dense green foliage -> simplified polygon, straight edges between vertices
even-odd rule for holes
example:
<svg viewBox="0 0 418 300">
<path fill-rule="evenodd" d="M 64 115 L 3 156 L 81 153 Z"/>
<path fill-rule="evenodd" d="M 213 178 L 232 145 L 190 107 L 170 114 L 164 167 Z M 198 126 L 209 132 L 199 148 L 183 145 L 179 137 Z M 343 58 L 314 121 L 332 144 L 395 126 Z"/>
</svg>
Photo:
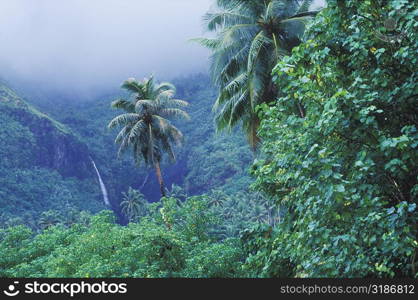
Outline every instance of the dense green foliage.
<svg viewBox="0 0 418 300">
<path fill-rule="evenodd" d="M 64 215 L 73 209 L 97 212 L 104 207 L 97 201 L 100 191 L 94 188 L 95 184 L 91 178 L 83 178 L 88 172 L 82 164 L 77 165 L 77 154 L 66 158 L 66 162 L 56 155 L 60 150 L 62 154 L 68 152 L 83 151 L 77 140 L 66 127 L 30 106 L 11 89 L 0 83 L 0 203 L 2 210 L 0 214 L 0 227 L 22 223 L 38 228 L 38 220 L 42 212 L 46 210 L 61 210 Z M 75 171 L 79 173 L 81 179 L 74 176 Z M 71 142 L 72 148 L 66 146 Z M 86 197 L 92 201 L 85 201 Z"/>
<path fill-rule="evenodd" d="M 23 226 L 12 227 L 0 231 L 0 276 L 15 277 L 37 277 L 41 276 L 54 277 L 239 277 L 244 276 L 244 267 L 245 255 L 240 239 L 225 234 L 221 225 L 224 215 L 219 214 L 228 199 L 212 198 L 205 196 L 196 196 L 181 202 L 175 198 L 163 198 L 161 202 L 150 204 L 148 216 L 140 218 L 139 222 L 125 226 L 115 225 L 110 212 L 103 212 L 92 217 L 82 216 L 69 225 L 57 224 L 36 235 L 28 228 Z M 241 204 L 244 208 L 248 202 L 242 201 Z M 248 226 L 252 221 L 240 224 Z"/>
<path fill-rule="evenodd" d="M 0 171 L 0 203 L 2 210 L 0 213 L 0 227 L 17 224 L 27 224 L 34 228 L 38 228 L 38 222 L 42 213 L 47 210 L 54 210 L 59 212 L 65 216 L 72 210 L 84 210 L 93 212 L 97 212 L 104 208 L 100 201 L 99 203 L 100 192 L 92 187 L 92 181 L 88 180 L 81 180 L 74 178 L 64 178 L 58 172 L 47 169 L 39 168 L 32 168 L 28 169 L 4 169 Z M 86 197 L 93 200 L 91 202 L 85 201 Z M 94 188 L 96 185 L 93 181 Z"/>
<path fill-rule="evenodd" d="M 418 49 L 417 30 L 418 26 L 416 1 L 383 1 L 329 1 L 328 6 L 310 26 L 307 42 L 294 49 L 291 56 L 284 58 L 274 70 L 275 79 L 283 94 L 271 107 L 264 106 L 260 113 L 263 119 L 260 132 L 263 142 L 263 157 L 255 164 L 254 172 L 257 176 L 256 187 L 275 197 L 276 201 L 287 208 L 289 212 L 268 241 L 263 240 L 256 255 L 250 259 L 260 275 L 267 276 L 279 276 L 277 265 L 288 265 L 285 275 L 311 277 L 416 276 L 417 228 L 417 148 L 418 144 L 417 125 L 417 55 Z M 303 118 L 298 115 L 297 102 L 304 106 L 307 115 Z M 393 42 L 381 39 L 382 35 L 393 36 Z M 388 28 L 388 20 L 397 25 L 393 28 Z"/>
</svg>

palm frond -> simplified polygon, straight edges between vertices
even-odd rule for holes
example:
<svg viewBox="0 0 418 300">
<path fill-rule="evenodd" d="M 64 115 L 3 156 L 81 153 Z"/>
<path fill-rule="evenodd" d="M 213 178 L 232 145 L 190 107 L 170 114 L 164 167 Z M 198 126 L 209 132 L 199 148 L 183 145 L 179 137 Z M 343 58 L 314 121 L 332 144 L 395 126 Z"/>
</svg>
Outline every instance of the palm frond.
<svg viewBox="0 0 418 300">
<path fill-rule="evenodd" d="M 223 87 L 220 93 L 220 95 L 216 101 L 213 107 L 213 110 L 217 110 L 220 106 L 230 99 L 239 91 L 243 89 L 246 85 L 248 81 L 248 74 L 245 72 L 240 73 L 237 77 L 232 79 L 227 85 Z"/>
<path fill-rule="evenodd" d="M 285 10 L 286 6 L 284 2 L 282 1 L 271 0 L 268 4 L 265 9 L 264 18 L 266 20 L 268 19 L 276 16 Z"/>
<path fill-rule="evenodd" d="M 155 88 L 155 84 L 154 77 L 152 76 L 148 79 L 144 79 L 144 81 L 143 88 L 145 93 L 151 97 L 149 98 L 151 98 L 155 97 L 156 93 Z"/>
<path fill-rule="evenodd" d="M 173 90 L 167 89 L 169 90 L 160 91 L 156 97 L 156 101 L 166 101 L 170 99 L 175 95 L 174 90 Z"/>
<path fill-rule="evenodd" d="M 151 113 L 156 112 L 154 111 L 158 110 L 158 104 L 155 100 L 141 99 L 139 100 L 137 100 L 135 106 L 135 111 L 139 114 L 144 113 L 144 111 L 148 111 Z"/>
<path fill-rule="evenodd" d="M 121 86 L 124 89 L 132 93 L 137 93 L 142 95 L 143 91 L 142 88 L 141 83 L 135 80 L 135 78 L 129 78 L 129 79 L 123 82 Z"/>
<path fill-rule="evenodd" d="M 190 117 L 188 113 L 180 109 L 176 108 L 166 108 L 162 109 L 157 113 L 161 116 L 165 118 L 170 118 L 181 119 L 190 120 Z"/>
<path fill-rule="evenodd" d="M 129 147 L 128 137 L 126 136 L 124 136 L 120 143 L 120 144 L 117 155 L 118 157 L 122 157 L 121 156 Z"/>
<path fill-rule="evenodd" d="M 192 38 L 194 39 L 190 39 L 190 41 L 198 43 L 202 46 L 209 49 L 214 50 L 219 46 L 220 42 L 220 40 L 216 38 Z"/>
<path fill-rule="evenodd" d="M 263 48 L 265 48 L 267 44 L 271 43 L 271 39 L 270 39 L 265 36 L 263 31 L 260 31 L 253 40 L 251 44 L 248 58 L 247 71 L 249 73 L 253 72 L 254 67 L 257 62 L 258 59 Z"/>
<path fill-rule="evenodd" d="M 177 108 L 185 107 L 189 106 L 189 103 L 187 101 L 179 99 L 170 99 L 169 103 L 170 107 Z"/>
<path fill-rule="evenodd" d="M 158 95 L 159 94 L 162 92 L 169 90 L 171 90 L 174 95 L 176 92 L 176 87 L 172 84 L 168 82 L 163 82 L 159 84 L 155 87 L 155 91 Z"/>
<path fill-rule="evenodd" d="M 218 29 L 220 27 L 224 27 L 222 26 L 228 25 L 228 26 L 250 22 L 251 20 L 252 19 L 247 16 L 239 13 L 235 10 L 226 10 L 212 13 L 208 13 L 203 17 L 205 24 L 209 31 L 213 31 Z"/>
<path fill-rule="evenodd" d="M 169 139 L 175 143 L 180 146 L 182 144 L 184 137 L 182 133 L 178 128 L 173 125 L 171 125 L 168 131 L 168 133 Z"/>
<path fill-rule="evenodd" d="M 225 103 L 222 107 L 217 113 L 215 117 L 215 121 L 217 125 L 217 131 L 220 131 L 224 129 L 228 129 L 231 130 L 234 125 L 238 123 L 241 117 L 246 114 L 246 109 L 249 97 L 249 93 L 247 89 L 241 91 L 235 94 L 229 101 Z"/>
<path fill-rule="evenodd" d="M 162 139 L 161 143 L 162 145 L 162 147 L 167 154 L 168 152 L 169 157 L 172 163 L 176 161 L 176 157 L 173 149 L 168 139 Z"/>
<path fill-rule="evenodd" d="M 129 131 L 129 138 L 128 136 L 129 143 L 135 143 L 136 141 L 140 141 L 144 142 L 143 139 L 146 134 L 147 126 L 144 120 L 139 120 Z"/>
<path fill-rule="evenodd" d="M 314 17 L 321 11 L 308 11 L 306 12 L 298 13 L 298 14 L 291 16 L 281 21 L 280 23 L 284 24 L 287 23 L 296 22 L 294 21 L 306 22 L 312 19 L 312 17 Z"/>
<path fill-rule="evenodd" d="M 120 126 L 128 124 L 128 123 L 137 121 L 139 117 L 138 114 L 134 113 L 126 113 L 121 115 L 120 115 L 111 120 L 109 124 L 108 123 L 108 128 L 113 128 L 117 126 Z"/>
<path fill-rule="evenodd" d="M 130 130 L 130 127 L 128 126 L 124 126 L 120 131 L 116 137 L 115 139 L 115 143 L 117 144 L 121 143 L 123 139 L 127 136 Z"/>
<path fill-rule="evenodd" d="M 243 40 L 251 40 L 254 35 L 255 31 L 257 28 L 257 24 L 238 24 L 227 28 L 223 31 L 219 37 L 221 42 L 221 44 L 216 51 L 220 51 L 224 52 L 226 48 L 227 49 L 233 46 L 239 47 L 240 43 L 242 47 L 242 44 L 238 41 Z"/>
<path fill-rule="evenodd" d="M 300 13 L 309 11 L 309 9 L 314 1 L 315 0 L 304 0 L 300 5 L 297 13 Z"/>
<path fill-rule="evenodd" d="M 134 106 L 132 102 L 123 99 L 120 99 L 116 100 L 111 103 L 111 107 L 118 109 L 122 109 L 126 111 L 127 112 L 134 112 Z"/>
</svg>

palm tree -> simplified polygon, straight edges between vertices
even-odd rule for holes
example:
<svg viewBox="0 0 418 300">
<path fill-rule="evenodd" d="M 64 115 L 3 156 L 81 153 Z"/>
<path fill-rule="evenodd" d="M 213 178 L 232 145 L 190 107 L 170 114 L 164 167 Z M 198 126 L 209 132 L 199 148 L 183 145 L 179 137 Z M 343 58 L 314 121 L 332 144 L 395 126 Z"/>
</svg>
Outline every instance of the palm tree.
<svg viewBox="0 0 418 300">
<path fill-rule="evenodd" d="M 189 104 L 186 101 L 173 98 L 175 93 L 175 87 L 169 83 L 165 83 L 157 84 L 152 77 L 141 82 L 131 78 L 125 81 L 121 86 L 133 95 L 133 99 L 129 100 L 121 99 L 112 102 L 112 107 L 124 110 L 124 113 L 116 117 L 109 123 L 108 127 L 113 128 L 119 126 L 122 128 L 116 138 L 115 142 L 120 144 L 118 155 L 126 150 L 131 149 L 135 160 L 138 165 L 142 159 L 146 165 L 154 167 L 159 184 L 162 196 L 166 197 L 166 192 L 160 166 L 164 153 L 167 153 L 172 161 L 176 161 L 172 143 L 180 145 L 183 138 L 182 132 L 170 123 L 169 118 L 178 118 L 189 119 L 189 115 L 181 109 Z"/>
<path fill-rule="evenodd" d="M 123 193 L 123 200 L 120 204 L 120 205 L 122 209 L 122 213 L 128 217 L 129 221 L 131 221 L 137 218 L 146 214 L 147 210 L 147 203 L 143 196 L 139 191 L 135 190 L 130 187 L 127 193 Z"/>
<path fill-rule="evenodd" d="M 303 30 L 303 21 L 317 13 L 307 11 L 314 0 L 217 0 L 218 12 L 205 14 L 205 22 L 208 30 L 217 33 L 215 38 L 201 38 L 195 40 L 212 51 L 211 73 L 215 84 L 219 89 L 219 94 L 213 109 L 217 111 L 216 120 L 218 130 L 230 129 L 241 121 L 253 151 L 255 150 L 259 140 L 256 133 L 260 123 L 256 108 L 259 104 L 273 101 L 278 94 L 277 87 L 273 84 L 271 74 L 274 67 L 283 56 L 289 54 L 292 49 L 302 41 L 300 37 Z M 303 107 L 299 106 L 300 115 L 304 115 Z"/>
<path fill-rule="evenodd" d="M 185 190 L 185 189 L 178 185 L 174 184 L 172 184 L 171 190 L 169 196 L 178 200 L 179 207 L 180 206 L 181 206 L 183 202 L 181 202 L 186 200 L 188 196 L 186 191 Z"/>
<path fill-rule="evenodd" d="M 38 224 L 41 229 L 46 229 L 50 227 L 54 226 L 60 223 L 61 223 L 61 221 L 62 217 L 58 211 L 53 210 L 49 210 L 42 213 L 39 219 Z"/>
<path fill-rule="evenodd" d="M 215 190 L 212 190 L 210 195 L 209 206 L 213 207 L 222 207 L 224 202 L 227 201 L 228 197 L 222 190 L 218 189 L 213 189 Z"/>
</svg>

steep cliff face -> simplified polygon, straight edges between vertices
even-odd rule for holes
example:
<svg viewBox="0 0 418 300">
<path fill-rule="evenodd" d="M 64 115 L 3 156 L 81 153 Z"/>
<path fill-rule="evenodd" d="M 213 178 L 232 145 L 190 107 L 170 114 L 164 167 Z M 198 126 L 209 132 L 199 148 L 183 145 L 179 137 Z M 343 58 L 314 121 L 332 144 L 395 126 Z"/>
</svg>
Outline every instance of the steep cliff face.
<svg viewBox="0 0 418 300">
<path fill-rule="evenodd" d="M 40 226 L 38 222 L 45 213 L 50 217 L 52 212 L 46 212 L 50 210 L 55 211 L 52 215 L 62 218 L 70 218 L 69 214 L 74 211 L 85 210 L 95 212 L 105 208 L 101 199 L 100 188 L 97 182 L 87 146 L 65 126 L 37 110 L 21 98 L 12 90 L 0 82 L 0 208 L 0 228 L 5 225 L 25 223 L 35 227 Z"/>
<path fill-rule="evenodd" d="M 4 85 L 0 84 L 0 118 L 11 120 L 15 122 L 20 126 L 19 130 L 24 129 L 30 137 L 30 146 L 26 141 L 19 139 L 3 140 L 5 146 L 11 147 L 10 143 L 18 143 L 13 146 L 17 149 L 21 146 L 26 148 L 30 153 L 30 165 L 57 170 L 62 175 L 66 177 L 88 178 L 94 176 L 89 157 L 87 146 L 79 141 L 77 137 L 74 135 L 63 125 L 35 109 L 18 96 L 14 91 Z M 14 155 L 20 155 L 20 153 L 10 152 L 7 155 L 9 161 L 16 161 L 11 157 Z M 15 162 L 20 165 L 20 159 Z M 9 132 L 9 136 L 13 134 Z"/>
</svg>

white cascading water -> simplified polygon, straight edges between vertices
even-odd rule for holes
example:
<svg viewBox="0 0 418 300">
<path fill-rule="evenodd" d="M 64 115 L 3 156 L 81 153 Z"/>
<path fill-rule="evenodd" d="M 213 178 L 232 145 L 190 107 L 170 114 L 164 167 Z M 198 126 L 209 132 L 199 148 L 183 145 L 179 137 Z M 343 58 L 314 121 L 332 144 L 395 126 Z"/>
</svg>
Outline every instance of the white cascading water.
<svg viewBox="0 0 418 300">
<path fill-rule="evenodd" d="M 103 197 L 105 205 L 109 207 L 111 206 L 109 201 L 108 194 L 106 187 L 102 179 L 99 171 L 93 159 L 90 158 L 91 160 L 97 175 L 99 182 Z"/>
</svg>

